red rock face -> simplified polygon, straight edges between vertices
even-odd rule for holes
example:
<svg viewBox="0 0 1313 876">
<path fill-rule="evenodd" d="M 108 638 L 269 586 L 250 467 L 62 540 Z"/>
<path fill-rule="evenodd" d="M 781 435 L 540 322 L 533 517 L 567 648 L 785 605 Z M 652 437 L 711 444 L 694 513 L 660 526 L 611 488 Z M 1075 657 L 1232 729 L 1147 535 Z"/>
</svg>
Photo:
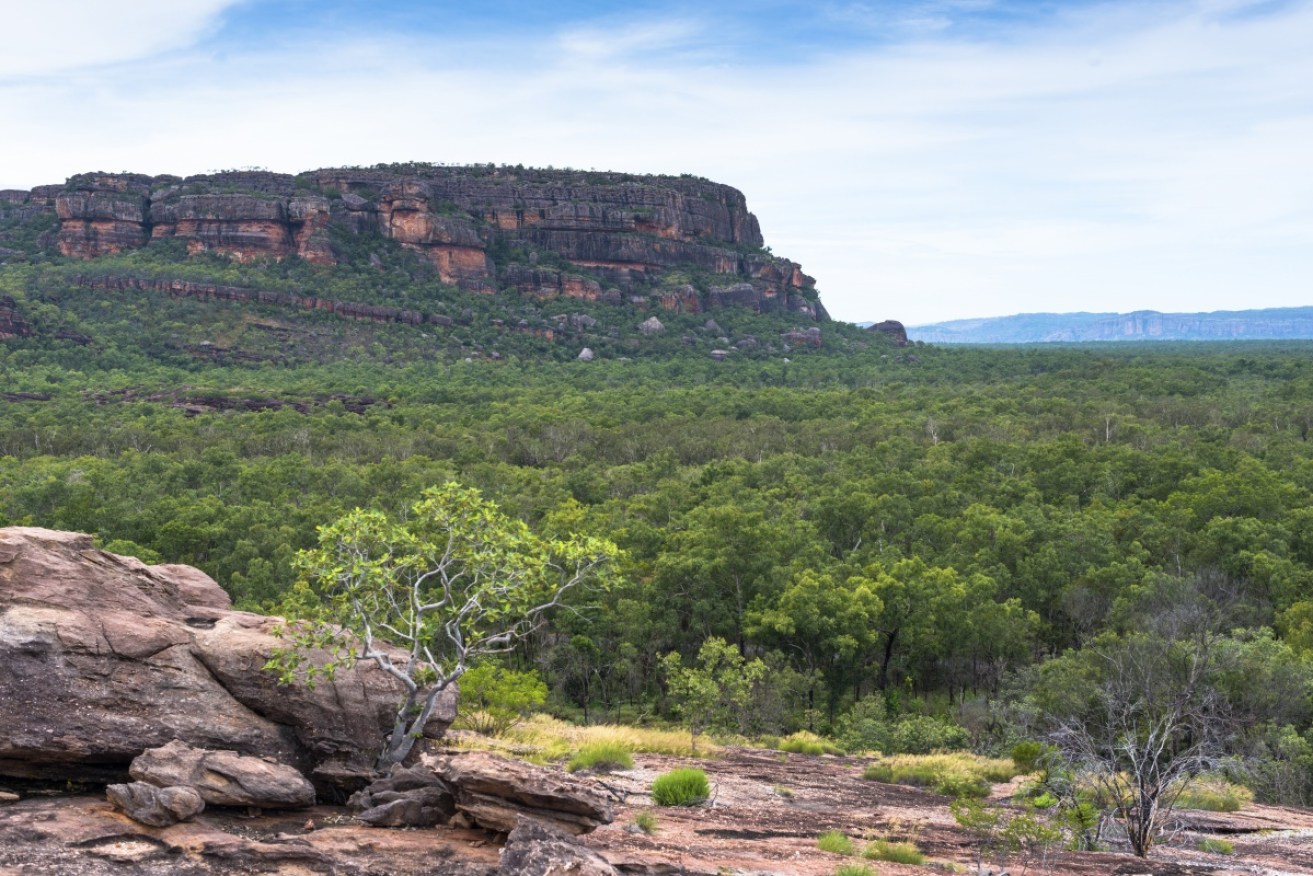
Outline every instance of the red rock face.
<svg viewBox="0 0 1313 876">
<path fill-rule="evenodd" d="M 78 258 L 91 258 L 145 245 L 148 238 L 147 226 L 148 202 L 143 196 L 110 192 L 76 192 L 59 196 L 54 204 L 61 223 L 58 246 L 63 255 Z"/>
<path fill-rule="evenodd" d="M 383 234 L 420 253 L 436 267 L 443 282 L 454 284 L 491 279 L 493 271 L 482 241 L 472 224 L 458 217 L 437 214 L 431 211 L 431 195 L 427 186 L 413 181 L 390 187 L 378 200 L 378 225 Z"/>
</svg>

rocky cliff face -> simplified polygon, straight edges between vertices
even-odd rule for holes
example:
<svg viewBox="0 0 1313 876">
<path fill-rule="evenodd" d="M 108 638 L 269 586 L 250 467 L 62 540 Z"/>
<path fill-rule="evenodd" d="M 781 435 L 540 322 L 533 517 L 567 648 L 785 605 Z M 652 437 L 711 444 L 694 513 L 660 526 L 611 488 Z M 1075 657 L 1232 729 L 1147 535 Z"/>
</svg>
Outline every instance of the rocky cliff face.
<svg viewBox="0 0 1313 876">
<path fill-rule="evenodd" d="M 701 179 L 513 168 L 408 165 L 369 169 L 324 169 L 295 176 L 265 172 L 233 172 L 187 177 L 94 173 L 72 177 L 65 186 L 3 193 L 7 210 L 53 211 L 59 220 L 57 246 L 66 257 L 89 259 L 173 239 L 183 241 L 189 253 L 218 252 L 240 261 L 296 257 L 326 265 L 350 260 L 361 238 L 386 237 L 430 262 L 443 283 L 489 294 L 510 291 L 542 297 L 563 296 L 617 302 L 636 296 L 685 313 L 733 305 L 827 320 L 811 279 L 797 264 L 766 251 L 759 226 L 740 191 Z"/>
</svg>

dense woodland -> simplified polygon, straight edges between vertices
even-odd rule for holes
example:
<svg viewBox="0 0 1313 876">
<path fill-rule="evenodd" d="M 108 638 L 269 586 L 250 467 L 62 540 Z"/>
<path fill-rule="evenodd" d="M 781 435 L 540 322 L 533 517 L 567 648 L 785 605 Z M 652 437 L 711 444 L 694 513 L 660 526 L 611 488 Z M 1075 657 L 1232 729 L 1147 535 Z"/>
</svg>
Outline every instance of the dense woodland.
<svg viewBox="0 0 1313 876">
<path fill-rule="evenodd" d="M 850 745 L 914 751 L 961 743 L 1001 752 L 1037 730 L 1046 705 L 1075 697 L 1099 670 L 1080 656 L 1113 642 L 1158 635 L 1173 617 L 1207 632 L 1243 778 L 1268 798 L 1307 802 L 1313 794 L 1313 506 L 1313 346 L 1303 343 L 1005 348 L 902 348 L 850 326 L 826 324 L 824 347 L 782 350 L 779 319 L 716 312 L 727 336 L 773 339 L 718 362 L 706 356 L 706 315 L 666 315 L 668 333 L 643 343 L 632 328 L 649 313 L 563 301 L 500 302 L 509 318 L 590 312 L 601 322 L 598 360 L 572 362 L 579 345 L 491 327 L 488 296 L 442 299 L 463 321 L 449 329 L 356 323 L 325 315 L 80 288 L 69 280 L 86 266 L 39 260 L 0 271 L 0 295 L 14 298 L 37 332 L 0 343 L 0 523 L 95 532 L 104 548 L 155 562 L 191 563 L 212 574 L 244 609 L 276 612 L 296 577 L 292 558 L 326 525 L 357 505 L 402 515 L 426 487 L 452 480 L 474 487 L 539 533 L 605 536 L 624 551 L 612 587 L 581 592 L 506 664 L 539 674 L 551 690 L 549 709 L 580 720 L 668 721 L 678 717 L 669 652 L 690 666 L 761 660 L 747 706 L 712 715 L 713 731 L 751 736 L 809 729 Z M 202 260 L 170 264 L 168 251 L 104 259 L 97 271 L 189 273 L 213 281 L 305 288 L 322 270 L 299 263 L 260 269 Z M 335 275 L 353 301 L 380 274 Z M 423 286 L 394 252 L 393 281 Z"/>
</svg>

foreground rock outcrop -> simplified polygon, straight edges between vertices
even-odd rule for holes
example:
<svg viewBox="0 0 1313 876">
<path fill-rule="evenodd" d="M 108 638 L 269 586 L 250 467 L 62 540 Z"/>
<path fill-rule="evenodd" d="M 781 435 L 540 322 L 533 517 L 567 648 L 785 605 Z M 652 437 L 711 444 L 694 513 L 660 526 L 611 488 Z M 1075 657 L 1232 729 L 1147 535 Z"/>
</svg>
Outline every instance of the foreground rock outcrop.
<svg viewBox="0 0 1313 876">
<path fill-rule="evenodd" d="M 311 778 L 321 793 L 330 794 L 363 786 L 399 696 L 394 682 L 370 664 L 362 664 L 314 687 L 279 685 L 262 667 L 280 641 L 272 635 L 281 620 L 232 610 L 226 593 L 203 572 L 183 565 L 148 566 L 138 560 L 97 550 L 88 535 L 14 526 L 0 531 L 0 704 L 0 777 L 106 782 L 126 780 L 129 764 L 146 750 L 178 740 L 200 748 L 226 750 L 288 764 Z M 455 715 L 455 693 L 441 702 L 425 734 L 438 737 Z"/>
</svg>

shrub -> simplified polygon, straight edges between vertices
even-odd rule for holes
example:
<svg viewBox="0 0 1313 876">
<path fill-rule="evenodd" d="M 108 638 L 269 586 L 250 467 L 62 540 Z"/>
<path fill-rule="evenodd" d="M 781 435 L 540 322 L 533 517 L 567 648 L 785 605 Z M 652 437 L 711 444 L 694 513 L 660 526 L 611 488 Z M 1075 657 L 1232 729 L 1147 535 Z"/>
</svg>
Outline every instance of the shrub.
<svg viewBox="0 0 1313 876">
<path fill-rule="evenodd" d="M 658 824 L 658 820 L 651 812 L 641 811 L 635 814 L 634 823 L 644 834 L 651 835 L 656 831 Z"/>
<path fill-rule="evenodd" d="M 1040 766 L 1040 760 L 1044 753 L 1044 747 L 1041 743 L 1033 741 L 1024 741 L 1016 744 L 1011 751 L 1011 759 L 1020 773 L 1032 773 Z"/>
<path fill-rule="evenodd" d="M 868 844 L 863 852 L 863 858 L 913 865 L 922 865 L 925 861 L 925 857 L 914 844 L 907 842 L 894 842 L 886 840 L 875 840 Z"/>
<path fill-rule="evenodd" d="M 824 833 L 818 837 L 817 846 L 820 850 L 831 853 L 843 855 L 855 855 L 855 848 L 847 835 L 838 830 Z"/>
<path fill-rule="evenodd" d="M 779 749 L 786 752 L 818 756 L 823 754 L 842 755 L 844 751 L 828 741 L 806 731 L 800 731 L 780 741 Z"/>
<path fill-rule="evenodd" d="M 961 749 L 967 747 L 970 741 L 970 734 L 966 729 L 948 720 L 922 715 L 910 715 L 900 718 L 890 731 L 887 750 L 893 753 L 928 754 L 935 751 Z"/>
<path fill-rule="evenodd" d="M 848 751 L 882 751 L 889 750 L 889 730 L 887 722 L 887 708 L 884 697 L 879 695 L 868 695 L 857 700 L 853 705 L 838 721 L 836 727 L 836 738 Z"/>
<path fill-rule="evenodd" d="M 485 664 L 470 669 L 459 680 L 461 708 L 459 726 L 485 734 L 501 737 L 543 703 L 547 694 L 547 688 L 535 671 L 521 672 L 489 664 Z"/>
<path fill-rule="evenodd" d="M 655 779 L 652 785 L 651 792 L 654 802 L 662 806 L 691 806 L 704 802 L 710 795 L 710 787 L 706 774 L 702 770 L 693 768 L 680 768 L 664 774 Z"/>
<path fill-rule="evenodd" d="M 1199 851 L 1216 854 L 1229 855 L 1234 853 L 1234 844 L 1226 840 L 1211 838 L 1205 838 L 1199 842 L 1198 847 Z"/>
<path fill-rule="evenodd" d="M 592 770 L 598 772 L 608 772 L 619 769 L 630 769 L 634 766 L 631 751 L 621 743 L 612 741 L 595 743 L 584 746 L 570 761 L 567 766 L 567 771 Z"/>
</svg>

